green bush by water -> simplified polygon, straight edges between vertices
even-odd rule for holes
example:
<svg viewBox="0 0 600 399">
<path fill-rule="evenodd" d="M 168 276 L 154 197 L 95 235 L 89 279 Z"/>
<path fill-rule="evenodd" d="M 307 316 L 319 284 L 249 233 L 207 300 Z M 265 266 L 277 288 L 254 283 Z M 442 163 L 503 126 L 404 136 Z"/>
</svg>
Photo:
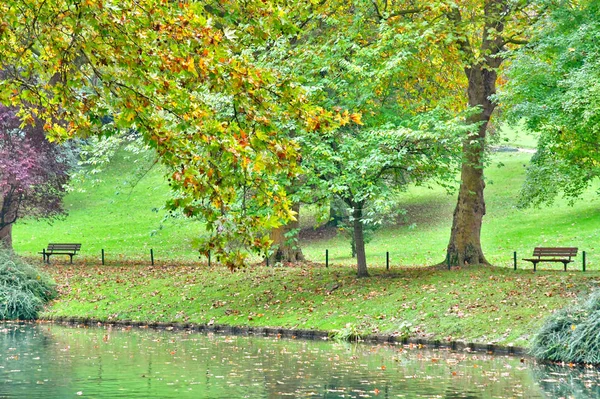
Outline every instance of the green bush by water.
<svg viewBox="0 0 600 399">
<path fill-rule="evenodd" d="M 585 302 L 577 303 L 569 307 L 559 310 L 548 318 L 534 339 L 531 351 L 534 356 L 540 359 L 561 362 L 595 364 L 600 364 L 600 291 L 594 291 Z"/>
<path fill-rule="evenodd" d="M 56 291 L 53 283 L 50 278 L 43 274 L 34 267 L 28 264 L 16 255 L 10 251 L 0 249 L 0 320 L 28 320 L 35 319 L 45 303 L 56 296 Z"/>
</svg>

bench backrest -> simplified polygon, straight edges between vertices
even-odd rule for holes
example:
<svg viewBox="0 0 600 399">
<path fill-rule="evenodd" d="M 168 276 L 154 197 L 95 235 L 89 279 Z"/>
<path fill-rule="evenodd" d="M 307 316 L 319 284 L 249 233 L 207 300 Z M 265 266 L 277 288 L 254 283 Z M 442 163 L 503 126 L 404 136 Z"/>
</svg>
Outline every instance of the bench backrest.
<svg viewBox="0 0 600 399">
<path fill-rule="evenodd" d="M 81 243 L 49 243 L 48 246 L 47 250 L 50 251 L 79 251 L 81 247 Z"/>
<path fill-rule="evenodd" d="M 533 252 L 533 256 L 542 257 L 556 256 L 563 257 L 572 257 L 577 255 L 578 248 L 574 247 L 536 247 Z"/>
</svg>

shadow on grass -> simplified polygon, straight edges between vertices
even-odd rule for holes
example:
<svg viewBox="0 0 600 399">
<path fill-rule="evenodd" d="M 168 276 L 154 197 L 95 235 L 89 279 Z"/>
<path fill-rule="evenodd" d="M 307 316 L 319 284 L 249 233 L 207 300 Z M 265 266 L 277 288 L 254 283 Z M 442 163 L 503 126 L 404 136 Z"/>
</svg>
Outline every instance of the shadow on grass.
<svg viewBox="0 0 600 399">
<path fill-rule="evenodd" d="M 454 198 L 441 193 L 439 196 L 426 198 L 428 199 L 419 203 L 399 203 L 397 207 L 406 210 L 406 213 L 397 217 L 394 225 L 400 227 L 407 227 L 415 224 L 419 228 L 431 229 L 448 223 L 449 220 L 452 220 L 452 215 L 454 204 Z"/>
</svg>

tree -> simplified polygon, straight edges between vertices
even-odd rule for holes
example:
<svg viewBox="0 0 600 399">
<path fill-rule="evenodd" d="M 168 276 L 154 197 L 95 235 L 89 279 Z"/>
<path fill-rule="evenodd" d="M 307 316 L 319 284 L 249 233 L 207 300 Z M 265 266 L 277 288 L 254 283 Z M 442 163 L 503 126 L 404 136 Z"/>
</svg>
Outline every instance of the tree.
<svg viewBox="0 0 600 399">
<path fill-rule="evenodd" d="M 12 226 L 21 217 L 40 218 L 54 218 L 63 213 L 62 202 L 68 177 L 69 165 L 65 148 L 49 143 L 45 138 L 43 130 L 40 125 L 20 127 L 21 121 L 15 116 L 18 110 L 0 105 L 0 242 L 8 248 L 12 248 Z"/>
<path fill-rule="evenodd" d="M 485 184 L 483 171 L 487 146 L 487 128 L 496 105 L 492 100 L 498 79 L 498 71 L 509 50 L 521 44 L 531 21 L 538 16 L 538 5 L 531 1 L 489 0 L 462 2 L 440 0 L 421 5 L 406 1 L 375 0 L 377 1 L 327 2 L 313 20 L 313 32 L 298 40 L 300 48 L 305 51 L 304 43 L 325 43 L 315 53 L 320 57 L 320 68 L 312 68 L 322 76 L 321 85 L 328 94 L 330 106 L 341 104 L 350 109 L 373 112 L 374 105 L 381 106 L 382 102 L 373 98 L 387 96 L 384 105 L 391 112 L 378 112 L 381 117 L 396 120 L 441 108 L 459 113 L 472 108 L 464 123 L 470 127 L 463 136 L 462 151 L 461 183 L 447 252 L 452 264 L 487 264 L 480 243 L 481 226 L 485 212 L 484 190 Z M 307 58 L 299 51 L 295 53 L 302 62 Z M 318 64 L 308 62 L 309 67 Z"/>
<path fill-rule="evenodd" d="M 523 43 L 529 27 L 543 6 L 533 1 L 492 0 L 470 1 L 437 1 L 415 6 L 412 1 L 391 2 L 387 0 L 377 0 L 372 2 L 380 22 L 398 31 L 413 30 L 420 32 L 425 51 L 420 57 L 423 62 L 414 72 L 428 85 L 429 91 L 437 86 L 456 85 L 463 89 L 450 99 L 445 99 L 445 105 L 455 109 L 471 108 L 476 110 L 465 120 L 472 128 L 464 136 L 462 146 L 463 160 L 461 170 L 460 185 L 457 204 L 454 212 L 450 238 L 447 250 L 451 265 L 474 264 L 487 264 L 481 247 L 480 236 L 485 207 L 484 194 L 485 183 L 484 176 L 485 153 L 487 146 L 487 129 L 496 105 L 492 100 L 496 90 L 499 70 L 509 50 Z M 432 78 L 431 74 L 437 74 L 438 78 Z"/>
<path fill-rule="evenodd" d="M 600 175 L 600 154 L 598 150 L 600 143 L 600 64 L 597 56 L 600 49 L 600 4 L 594 1 L 573 2 L 564 1 L 545 18 L 539 21 L 530 44 L 518 52 L 507 73 L 509 80 L 499 98 L 509 111 L 506 116 L 513 121 L 522 120 L 527 128 L 540 134 L 537 152 L 533 157 L 527 171 L 527 177 L 521 193 L 520 206 L 551 204 L 560 193 L 573 201 Z"/>
<path fill-rule="evenodd" d="M 233 268 L 244 264 L 248 247 L 262 254 L 270 242 L 268 231 L 295 217 L 285 189 L 298 176 L 298 145 L 282 128 L 291 124 L 309 131 L 326 130 L 337 125 L 334 112 L 328 112 L 308 102 L 303 89 L 274 69 L 262 66 L 252 49 L 288 34 L 294 27 L 288 20 L 288 7 L 255 0 L 245 2 L 215 3 L 142 0 L 72 2 L 67 0 L 8 0 L 0 4 L 3 20 L 0 24 L 0 67 L 8 76 L 0 87 L 0 103 L 26 105 L 20 116 L 28 124 L 36 115 L 45 122 L 44 127 L 50 139 L 63 140 L 72 137 L 106 133 L 106 118 L 112 119 L 110 130 L 134 128 L 157 153 L 168 170 L 175 195 L 168 205 L 188 216 L 202 216 L 211 235 L 202 247 Z M 311 7 L 299 6 L 298 13 Z M 65 126 L 55 120 L 68 121 Z"/>
<path fill-rule="evenodd" d="M 466 121 L 479 127 L 464 136 L 462 181 L 448 250 L 452 263 L 485 263 L 479 237 L 485 206 L 483 199 L 483 159 L 486 141 L 486 128 L 495 105 L 489 99 L 495 92 L 497 73 L 507 44 L 521 42 L 520 35 L 536 13 L 527 0 L 432 1 L 417 7 L 412 1 L 298 2 L 283 3 L 260 0 L 241 2 L 161 2 L 154 0 L 90 0 L 82 3 L 63 0 L 7 0 L 0 4 L 3 21 L 0 27 L 0 67 L 10 76 L 0 87 L 0 103 L 33 104 L 22 116 L 25 122 L 39 114 L 52 139 L 100 133 L 105 117 L 112 117 L 117 128 L 136 128 L 169 169 L 174 190 L 178 193 L 170 204 L 190 216 L 202 215 L 212 236 L 203 248 L 212 249 L 233 268 L 245 260 L 244 248 L 252 247 L 261 254 L 270 244 L 268 232 L 294 217 L 287 189 L 300 173 L 297 138 L 305 132 L 326 132 L 353 119 L 342 117 L 344 110 L 333 111 L 315 103 L 295 73 L 264 61 L 263 54 L 280 42 L 293 43 L 307 39 L 298 33 L 324 25 L 341 14 L 354 22 L 350 27 L 366 27 L 365 31 L 353 30 L 350 37 L 359 46 L 372 44 L 371 36 L 376 31 L 381 55 L 395 71 L 396 61 L 412 60 L 413 71 L 406 67 L 399 87 L 407 94 L 395 97 L 415 111 L 430 111 L 440 107 L 463 111 L 468 105 L 480 110 Z M 406 52 L 394 44 L 408 32 L 422 43 Z M 437 95 L 462 89 L 456 96 Z M 68 120 L 66 127 L 53 120 Z"/>
<path fill-rule="evenodd" d="M 314 177 L 319 180 L 315 185 L 341 199 L 349 209 L 357 258 L 357 277 L 368 277 L 365 247 L 364 226 L 382 224 L 381 215 L 389 215 L 394 194 L 405 189 L 409 183 L 418 184 L 436 176 L 445 182 L 452 173 L 456 158 L 452 152 L 455 147 L 451 134 L 439 131 L 438 119 L 435 119 L 428 132 L 422 122 L 421 131 L 405 127 L 366 128 L 360 127 L 341 129 L 321 139 L 308 137 L 302 146 L 310 156 L 306 160 Z"/>
<path fill-rule="evenodd" d="M 337 109 L 341 127 L 325 133 L 304 132 L 296 135 L 300 145 L 304 175 L 303 187 L 297 191 L 308 200 L 315 197 L 330 202 L 337 198 L 348 208 L 349 222 L 357 257 L 357 273 L 360 278 L 368 275 L 365 251 L 365 227 L 377 226 L 390 214 L 394 194 L 406 188 L 409 183 L 421 183 L 431 177 L 449 179 L 456 162 L 455 141 L 457 127 L 447 112 L 423 107 L 424 102 L 444 98 L 447 90 L 439 90 L 426 99 L 419 98 L 426 87 L 414 73 L 414 67 L 420 60 L 413 55 L 423 50 L 418 32 L 412 31 L 399 32 L 380 24 L 369 2 L 338 3 L 325 1 L 305 22 L 294 40 L 274 43 L 265 57 L 265 62 L 277 65 L 281 71 L 302 84 L 313 102 L 327 109 Z M 361 118 L 342 110 L 351 110 L 360 114 Z"/>
<path fill-rule="evenodd" d="M 298 239 L 298 235 L 300 228 L 299 223 L 300 203 L 296 201 L 291 207 L 295 214 L 295 218 L 280 226 L 272 230 L 270 237 L 272 241 L 271 250 L 272 252 L 269 258 L 272 265 L 277 262 L 288 262 L 293 263 L 300 262 L 305 260 L 303 253 L 299 245 Z"/>
</svg>

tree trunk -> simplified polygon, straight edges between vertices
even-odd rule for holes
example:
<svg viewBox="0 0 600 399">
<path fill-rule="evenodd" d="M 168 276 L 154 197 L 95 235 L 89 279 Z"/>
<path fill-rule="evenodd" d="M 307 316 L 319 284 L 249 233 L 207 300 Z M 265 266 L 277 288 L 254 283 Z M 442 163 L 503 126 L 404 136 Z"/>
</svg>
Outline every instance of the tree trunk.
<svg viewBox="0 0 600 399">
<path fill-rule="evenodd" d="M 353 222 L 354 238 L 356 250 L 357 262 L 357 277 L 368 277 L 365 249 L 364 232 L 362 220 L 362 203 L 353 203 Z"/>
<path fill-rule="evenodd" d="M 17 215 L 17 205 L 15 205 L 19 203 L 13 200 L 12 201 L 10 196 L 6 197 L 0 196 L 0 246 L 12 251 L 12 224 L 16 221 Z"/>
<path fill-rule="evenodd" d="M 483 218 L 486 212 L 484 193 L 485 184 L 483 170 L 483 158 L 485 150 L 486 136 L 488 123 L 495 106 L 489 99 L 495 92 L 497 73 L 493 70 L 478 65 L 471 68 L 467 68 L 469 105 L 472 107 L 479 106 L 482 111 L 468 118 L 467 123 L 472 124 L 478 124 L 478 129 L 463 140 L 463 154 L 464 158 L 461 173 L 461 182 L 457 204 L 454 213 L 450 241 L 447 249 L 451 264 L 455 266 L 469 264 L 488 264 L 484 256 L 481 246 L 480 237 Z"/>
<path fill-rule="evenodd" d="M 12 223 L 7 225 L 0 229 L 0 245 L 7 249 L 11 250 L 12 252 Z"/>
<path fill-rule="evenodd" d="M 291 262 L 293 263 L 303 261 L 305 260 L 301 249 L 298 242 L 297 232 L 294 237 L 289 237 L 290 232 L 299 228 L 299 220 L 300 204 L 298 203 L 293 205 L 292 209 L 297 213 L 295 221 L 291 221 L 287 224 L 272 230 L 271 235 L 271 240 L 273 240 L 273 245 L 275 249 L 274 253 L 270 256 L 269 260 L 270 264 L 274 264 L 277 262 Z"/>
</svg>

